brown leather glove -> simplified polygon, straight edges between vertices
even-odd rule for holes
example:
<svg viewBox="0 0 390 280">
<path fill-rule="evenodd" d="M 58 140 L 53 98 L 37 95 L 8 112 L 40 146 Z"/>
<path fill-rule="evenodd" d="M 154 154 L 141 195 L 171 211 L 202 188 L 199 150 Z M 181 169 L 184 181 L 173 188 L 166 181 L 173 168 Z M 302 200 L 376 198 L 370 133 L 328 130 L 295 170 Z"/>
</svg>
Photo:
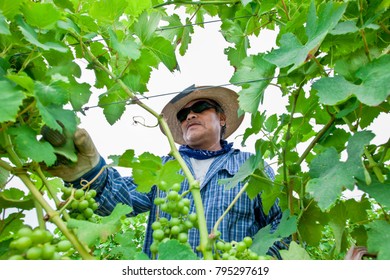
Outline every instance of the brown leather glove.
<svg viewBox="0 0 390 280">
<path fill-rule="evenodd" d="M 86 130 L 81 128 L 77 128 L 75 133 L 73 139 L 74 144 L 77 151 L 77 162 L 63 161 L 56 165 L 51 167 L 47 168 L 47 171 L 54 176 L 61 177 L 64 181 L 71 182 L 82 177 L 85 174 L 96 166 L 99 162 L 100 156 L 90 136 Z"/>
</svg>

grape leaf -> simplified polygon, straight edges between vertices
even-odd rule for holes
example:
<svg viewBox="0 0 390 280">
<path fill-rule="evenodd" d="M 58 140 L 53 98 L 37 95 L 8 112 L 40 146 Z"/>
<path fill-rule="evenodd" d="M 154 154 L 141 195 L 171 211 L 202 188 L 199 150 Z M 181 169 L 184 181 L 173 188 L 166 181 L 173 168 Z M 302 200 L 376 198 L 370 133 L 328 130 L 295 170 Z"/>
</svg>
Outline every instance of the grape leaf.
<svg viewBox="0 0 390 280">
<path fill-rule="evenodd" d="M 92 1 L 92 4 L 89 11 L 89 15 L 96 20 L 100 21 L 102 23 L 113 24 L 123 13 L 126 7 L 127 3 L 127 1 L 117 0 L 102 0 L 98 1 Z"/>
<path fill-rule="evenodd" d="M 152 1 L 150 0 L 144 0 L 142 1 L 129 1 L 125 4 L 127 5 L 126 10 L 129 14 L 135 17 L 137 17 L 144 11 L 152 7 Z"/>
<path fill-rule="evenodd" d="M 325 213 L 320 210 L 316 202 L 311 202 L 305 209 L 301 217 L 300 216 L 298 227 L 299 233 L 304 241 L 309 245 L 314 246 L 318 246 L 321 240 L 324 227 L 329 221 L 329 217 L 328 213 Z"/>
<path fill-rule="evenodd" d="M 233 76 L 230 81 L 232 83 L 241 83 L 244 81 L 248 81 L 249 83 L 240 85 L 244 88 L 239 91 L 239 104 L 241 109 L 247 112 L 254 114 L 257 112 L 260 103 L 263 99 L 264 92 L 267 87 L 270 83 L 274 74 L 275 70 L 275 66 L 264 60 L 263 55 L 259 54 L 261 55 L 251 56 L 244 59 Z"/>
<path fill-rule="evenodd" d="M 331 209 L 329 213 L 329 224 L 332 229 L 333 235 L 334 235 L 335 247 L 335 251 L 337 254 L 341 252 L 346 250 L 348 245 L 346 227 L 348 217 L 346 208 L 344 204 L 339 202 L 336 206 Z"/>
<path fill-rule="evenodd" d="M 161 19 L 161 14 L 156 12 L 151 13 L 148 18 L 148 14 L 147 12 L 143 12 L 136 23 L 134 25 L 134 30 L 135 34 L 139 37 L 142 42 L 145 43 L 155 36 L 155 32 Z"/>
<path fill-rule="evenodd" d="M 109 92 L 102 94 L 99 98 L 99 105 L 102 109 L 103 107 L 103 112 L 105 116 L 107 121 L 112 125 L 121 118 L 126 109 L 126 102 L 125 102 L 128 98 L 127 94 L 122 90 L 110 90 Z"/>
<path fill-rule="evenodd" d="M 129 36 L 124 40 L 120 42 L 117 37 L 115 33 L 112 29 L 109 30 L 110 38 L 110 42 L 113 49 L 118 52 L 119 55 L 130 59 L 136 60 L 140 57 L 141 53 L 140 54 L 139 46 L 132 37 Z"/>
<path fill-rule="evenodd" d="M 7 215 L 4 220 L 0 219 L 0 224 L 3 225 L 0 231 L 0 242 L 10 239 L 12 235 L 10 234 L 17 232 L 23 225 L 25 216 L 23 213 L 19 212 L 17 213 L 12 213 Z"/>
<path fill-rule="evenodd" d="M 56 157 L 54 152 L 54 148 L 47 142 L 40 142 L 37 140 L 35 131 L 31 128 L 24 125 L 19 127 L 13 127 L 8 129 L 10 135 L 13 135 L 15 138 L 14 143 L 17 153 L 24 158 L 33 160 L 37 162 L 45 162 L 49 167 L 56 161 Z"/>
<path fill-rule="evenodd" d="M 42 3 L 27 2 L 22 6 L 22 10 L 25 19 L 27 23 L 33 26 L 44 29 L 49 29 L 53 27 L 57 21 L 61 19 L 62 16 L 58 9 L 51 3 Z"/>
<path fill-rule="evenodd" d="M 268 249 L 275 243 L 273 242 L 279 241 L 283 238 L 287 237 L 296 232 L 296 226 L 297 220 L 296 216 L 290 216 L 289 211 L 287 210 L 283 212 L 283 216 L 279 224 L 277 229 L 272 233 L 270 233 L 271 229 L 271 225 L 267 225 L 267 226 L 259 230 L 256 234 L 253 239 L 253 243 L 250 249 L 259 255 L 266 255 Z"/>
<path fill-rule="evenodd" d="M 11 33 L 9 29 L 8 25 L 6 21 L 6 19 L 3 14 L 4 13 L 0 12 L 0 34 L 9 35 L 11 35 Z"/>
<path fill-rule="evenodd" d="M 390 66 L 390 55 L 384 55 L 379 58 L 374 60 L 368 64 L 361 67 L 355 75 L 359 80 L 359 85 L 346 80 L 343 76 L 327 77 L 320 79 L 313 84 L 313 88 L 317 90 L 320 102 L 326 105 L 335 105 L 344 102 L 352 96 L 356 96 L 361 102 L 370 106 L 376 106 L 383 102 L 390 95 L 390 91 L 386 83 L 390 78 L 390 74 L 387 70 Z"/>
<path fill-rule="evenodd" d="M 153 185 L 157 185 L 161 186 L 160 182 L 165 180 L 167 188 L 171 186 L 176 183 L 181 183 L 184 177 L 179 174 L 180 168 L 179 162 L 175 160 L 171 160 L 163 164 L 161 158 L 150 153 L 143 153 L 138 159 L 138 161 L 131 164 L 131 166 L 133 169 L 133 176 L 134 180 L 137 185 L 137 191 L 148 193 Z"/>
<path fill-rule="evenodd" d="M 367 226 L 369 227 L 368 232 L 367 248 L 370 253 L 377 253 L 377 259 L 382 260 L 390 260 L 390 225 L 388 222 L 381 220 L 377 220 L 372 222 Z"/>
<path fill-rule="evenodd" d="M 166 242 L 160 243 L 159 247 L 158 248 L 159 252 L 158 257 L 159 260 L 198 260 L 198 258 L 196 254 L 192 251 L 191 247 L 187 244 L 183 244 L 179 243 L 179 241 L 175 239 L 171 239 Z"/>
<path fill-rule="evenodd" d="M 98 224 L 87 221 L 82 220 L 70 219 L 66 225 L 71 229 L 77 229 L 76 233 L 80 240 L 89 246 L 89 247 L 93 245 L 96 241 L 100 241 L 104 242 L 111 235 L 119 231 L 121 227 L 121 219 L 132 211 L 132 209 L 130 206 L 118 203 L 115 207 L 109 216 L 101 217 L 101 223 Z"/>
<path fill-rule="evenodd" d="M 22 102 L 25 96 L 24 96 L 23 92 L 18 89 L 13 85 L 5 80 L 1 80 L 0 83 L 1 92 L 0 97 L 0 103 L 2 107 L 2 110 L 0 110 L 0 122 L 14 121 L 16 117 L 19 110 L 19 106 L 22 105 Z"/>
<path fill-rule="evenodd" d="M 332 31 L 344 14 L 347 4 L 345 3 L 336 3 L 330 2 L 320 5 L 318 12 L 318 17 L 317 17 L 315 4 L 312 0 L 308 15 L 306 27 L 306 34 L 308 38 L 306 43 L 302 44 L 294 33 L 289 33 L 283 34 L 280 41 L 280 48 L 272 51 L 264 56 L 264 59 L 282 68 L 293 65 L 287 72 L 290 73 L 305 63 L 311 55 L 314 55 L 325 38 L 328 33 Z"/>
<path fill-rule="evenodd" d="M 34 200 L 30 197 L 26 197 L 23 191 L 20 190 L 15 188 L 10 188 L 0 192 L 0 209 L 9 208 L 16 208 L 18 209 L 29 210 L 35 207 Z"/>
<path fill-rule="evenodd" d="M 171 71 L 175 70 L 178 67 L 174 49 L 170 42 L 166 39 L 164 37 L 160 37 L 156 36 L 145 43 L 145 47 L 152 52 L 155 56 L 159 58 L 164 65 Z"/>
<path fill-rule="evenodd" d="M 38 39 L 38 35 L 35 31 L 35 30 L 25 23 L 20 15 L 16 16 L 16 18 L 18 25 L 18 27 L 24 36 L 27 41 L 36 46 L 43 49 L 44 50 L 48 50 L 52 49 L 61 52 L 67 52 L 68 50 L 69 49 L 60 44 L 55 42 L 49 42 L 41 43 Z"/>
<path fill-rule="evenodd" d="M 10 175 L 10 171 L 3 169 L 5 168 L 0 167 L 0 190 L 2 190 L 6 184 Z"/>
<path fill-rule="evenodd" d="M 390 181 L 389 177 L 385 182 L 382 183 L 377 180 L 375 176 L 372 179 L 372 183 L 368 186 L 364 180 L 360 181 L 359 179 L 358 184 L 358 188 L 363 191 L 367 193 L 369 196 L 373 198 L 384 207 L 388 209 L 390 209 L 390 190 L 388 186 L 390 185 Z"/>
<path fill-rule="evenodd" d="M 297 242 L 292 241 L 289 246 L 289 249 L 287 250 L 280 250 L 280 254 L 283 260 L 311 260 L 310 256 L 306 251 L 306 250 L 296 243 Z"/>
<path fill-rule="evenodd" d="M 310 165 L 310 176 L 313 178 L 307 182 L 307 190 L 314 198 L 318 203 L 319 206 L 323 211 L 328 209 L 337 199 L 341 194 L 344 187 L 352 190 L 356 182 L 355 178 L 364 178 L 363 173 L 363 167 L 361 157 L 365 145 L 367 145 L 374 136 L 373 132 L 364 131 L 354 134 L 349 140 L 347 149 L 348 157 L 346 162 L 339 162 L 337 151 L 333 147 L 329 148 L 315 158 Z"/>
</svg>

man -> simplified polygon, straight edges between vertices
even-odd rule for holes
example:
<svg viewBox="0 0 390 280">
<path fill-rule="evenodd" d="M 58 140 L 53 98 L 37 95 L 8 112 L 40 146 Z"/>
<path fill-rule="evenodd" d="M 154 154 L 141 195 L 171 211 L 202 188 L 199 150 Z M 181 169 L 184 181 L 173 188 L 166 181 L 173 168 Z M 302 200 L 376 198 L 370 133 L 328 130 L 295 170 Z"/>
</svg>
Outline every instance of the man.
<svg viewBox="0 0 390 280">
<path fill-rule="evenodd" d="M 221 87 L 197 87 L 192 86 L 179 94 L 168 103 L 161 112 L 167 122 L 176 143 L 180 144 L 179 152 L 196 179 L 200 182 L 200 189 L 209 233 L 219 217 L 220 217 L 242 188 L 244 183 L 240 183 L 235 187 L 225 191 L 224 186 L 219 184 L 219 180 L 233 177 L 243 163 L 252 155 L 234 148 L 224 139 L 231 135 L 239 126 L 243 120 L 243 116 L 238 116 L 238 108 L 237 95 L 234 91 Z M 61 177 L 78 188 L 82 179 L 89 181 L 97 177 L 91 186 L 98 194 L 96 199 L 99 204 L 98 214 L 108 216 L 118 203 L 129 204 L 133 209 L 133 215 L 148 211 L 150 212 L 144 247 L 144 252 L 151 256 L 150 247 L 153 241 L 153 231 L 151 226 L 156 218 L 157 207 L 153 202 L 158 193 L 155 185 L 148 194 L 137 192 L 136 185 L 131 177 L 123 177 L 113 168 L 102 169 L 106 164 L 97 151 L 91 139 L 85 130 L 77 129 L 74 139 L 75 144 L 79 152 L 77 166 L 59 166 L 52 170 L 52 174 Z M 275 230 L 280 221 L 282 214 L 276 202 L 265 216 L 260 195 L 252 200 L 244 193 L 220 224 L 221 238 L 226 241 L 240 241 L 247 236 L 253 237 L 261 228 L 271 224 L 271 231 Z M 199 242 L 199 232 L 195 229 L 189 232 L 188 240 L 194 251 Z M 277 243 L 269 249 L 269 254 L 280 259 Z M 189 189 L 188 181 L 184 180 L 181 186 L 180 194 Z M 267 165 L 265 172 L 270 178 L 275 179 L 272 169 Z M 191 201 L 190 212 L 195 212 L 194 204 L 190 193 L 188 197 Z M 164 163 L 174 158 L 166 155 L 163 159 Z M 160 212 L 158 217 L 167 217 L 166 213 Z"/>
</svg>

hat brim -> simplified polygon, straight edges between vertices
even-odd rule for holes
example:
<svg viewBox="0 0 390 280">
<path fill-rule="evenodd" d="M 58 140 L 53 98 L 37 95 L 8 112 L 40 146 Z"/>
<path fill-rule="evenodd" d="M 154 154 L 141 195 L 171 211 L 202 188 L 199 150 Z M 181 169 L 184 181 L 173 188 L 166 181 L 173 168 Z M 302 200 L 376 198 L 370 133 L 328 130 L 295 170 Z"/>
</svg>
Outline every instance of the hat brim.
<svg viewBox="0 0 390 280">
<path fill-rule="evenodd" d="M 244 117 L 243 113 L 240 117 L 238 114 L 239 105 L 238 104 L 238 96 L 236 92 L 227 88 L 221 87 L 204 86 L 190 88 L 185 90 L 172 99 L 163 109 L 161 113 L 168 125 L 173 136 L 175 142 L 181 145 L 186 143 L 185 142 L 182 134 L 181 125 L 176 116 L 178 111 L 182 109 L 185 105 L 194 100 L 201 99 L 209 99 L 213 100 L 219 104 L 223 110 L 226 116 L 226 128 L 224 138 L 228 138 L 231 134 L 235 132 L 242 122 Z M 160 124 L 160 128 L 164 134 L 164 131 Z"/>
</svg>

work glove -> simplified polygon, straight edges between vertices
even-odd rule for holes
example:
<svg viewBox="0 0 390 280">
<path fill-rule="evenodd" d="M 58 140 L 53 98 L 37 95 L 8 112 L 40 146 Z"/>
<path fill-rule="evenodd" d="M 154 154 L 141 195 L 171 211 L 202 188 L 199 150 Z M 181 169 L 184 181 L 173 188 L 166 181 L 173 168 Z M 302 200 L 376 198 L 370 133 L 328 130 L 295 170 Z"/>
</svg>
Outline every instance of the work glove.
<svg viewBox="0 0 390 280">
<path fill-rule="evenodd" d="M 77 161 L 73 162 L 69 160 L 64 160 L 64 158 L 59 155 L 57 162 L 54 166 L 51 166 L 46 169 L 49 173 L 53 175 L 61 178 L 65 181 L 70 182 L 74 181 L 80 178 L 85 174 L 96 166 L 99 162 L 100 156 L 90 136 L 86 130 L 81 128 L 77 128 L 72 138 L 66 140 L 71 141 L 73 140 L 76 151 L 77 151 Z M 54 139 L 50 139 L 53 137 L 48 137 L 48 133 L 42 130 L 42 135 L 45 139 L 53 144 L 57 143 L 52 143 Z"/>
</svg>

